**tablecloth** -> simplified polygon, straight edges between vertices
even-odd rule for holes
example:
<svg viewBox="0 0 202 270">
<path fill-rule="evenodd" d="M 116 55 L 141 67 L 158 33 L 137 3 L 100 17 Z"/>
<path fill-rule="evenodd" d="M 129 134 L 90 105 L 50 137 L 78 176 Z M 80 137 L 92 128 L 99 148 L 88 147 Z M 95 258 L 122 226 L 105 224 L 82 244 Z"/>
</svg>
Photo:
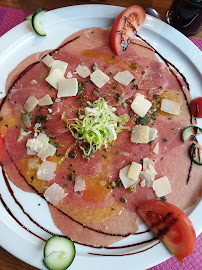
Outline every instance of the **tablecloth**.
<svg viewBox="0 0 202 270">
<path fill-rule="evenodd" d="M 173 257 L 158 265 L 154 267 L 152 267 L 152 270 L 202 270 L 202 234 L 199 235 L 197 239 L 195 248 L 193 254 L 189 256 L 185 259 L 183 264 L 180 264 L 177 259 Z M 4 8 L 0 7 L 0 36 L 1 36 L 9 30 L 23 21 L 25 17 L 26 16 L 32 12 L 16 9 Z M 201 51 L 202 49 L 202 40 L 192 39 L 191 40 Z"/>
</svg>

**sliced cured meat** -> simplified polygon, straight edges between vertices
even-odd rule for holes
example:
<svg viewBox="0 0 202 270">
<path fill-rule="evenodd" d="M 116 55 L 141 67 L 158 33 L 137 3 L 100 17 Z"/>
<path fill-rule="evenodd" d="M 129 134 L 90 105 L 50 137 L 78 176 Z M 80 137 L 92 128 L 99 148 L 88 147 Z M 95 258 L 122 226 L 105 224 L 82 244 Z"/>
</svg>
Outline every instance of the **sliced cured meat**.
<svg viewBox="0 0 202 270">
<path fill-rule="evenodd" d="M 189 142 L 184 144 L 181 138 L 181 133 L 184 128 L 189 125 L 191 118 L 187 103 L 190 99 L 185 82 L 181 79 L 179 74 L 172 72 L 166 64 L 159 60 L 151 47 L 140 40 L 135 40 L 121 56 L 115 56 L 109 47 L 108 40 L 109 31 L 98 28 L 93 28 L 79 31 L 68 38 L 61 47 L 50 53 L 54 60 L 59 60 L 69 63 L 64 75 L 66 77 L 69 71 L 78 81 L 79 91 L 76 96 L 57 99 L 57 90 L 50 86 L 45 80 L 50 70 L 40 59 L 43 53 L 32 56 L 19 65 L 9 77 L 7 85 L 8 94 L 1 109 L 0 129 L 4 139 L 4 149 L 1 161 L 11 179 L 17 186 L 21 186 L 20 182 L 25 181 L 36 190 L 39 194 L 43 195 L 46 189 L 53 184 L 59 185 L 67 196 L 54 207 L 50 207 L 54 222 L 62 231 L 74 240 L 85 244 L 98 245 L 108 245 L 122 238 L 114 235 L 125 235 L 134 233 L 138 229 L 139 219 L 135 211 L 134 205 L 148 200 L 156 199 L 156 195 L 152 187 L 143 187 L 139 180 L 135 187 L 125 189 L 119 177 L 119 172 L 133 161 L 140 164 L 144 158 L 148 158 L 153 162 L 156 173 L 155 179 L 164 176 L 168 176 L 173 191 L 166 196 L 167 200 L 183 209 L 187 208 L 196 201 L 201 192 L 201 167 L 194 164 L 189 185 L 186 184 L 190 163 L 188 155 Z M 125 123 L 124 128 L 118 135 L 116 140 L 109 143 L 89 156 L 85 156 L 78 142 L 66 126 L 68 124 L 61 118 L 62 114 L 68 123 L 72 124 L 78 119 L 79 115 L 84 114 L 84 108 L 100 97 L 104 97 L 108 105 L 115 106 L 117 115 L 130 114 L 130 120 Z M 37 179 L 37 171 L 42 162 L 37 153 L 28 154 L 26 144 L 28 139 L 37 137 L 40 132 L 49 136 L 49 143 L 56 148 L 56 154 L 48 157 L 46 161 L 58 163 L 53 178 L 49 181 Z M 158 135 L 154 142 L 141 144 L 131 142 L 132 127 L 140 124 L 157 129 Z M 109 80 L 103 87 L 99 88 L 91 82 L 90 77 L 83 78 L 76 73 L 77 65 L 86 66 L 92 74 L 96 67 L 108 76 Z M 131 104 L 137 92 L 151 102 L 151 107 L 144 118 L 140 118 L 131 108 Z M 48 94 L 52 100 L 53 105 L 37 106 L 29 113 L 25 112 L 24 104 L 31 95 L 38 100 Z M 180 104 L 180 115 L 173 115 L 162 112 L 160 108 L 162 99 L 168 99 Z M 118 83 L 114 78 L 117 73 L 128 70 L 134 78 L 128 85 Z M 84 189 L 75 192 L 75 185 L 77 177 L 86 183 Z M 30 124 L 29 128 L 25 126 L 23 115 L 29 116 Z M 159 150 L 157 154 L 152 151 L 155 143 L 159 143 Z M 20 72 L 31 63 L 36 63 L 31 66 L 16 79 Z M 22 126 L 25 132 L 24 136 L 18 141 Z M 18 176 L 15 182 L 12 167 Z M 29 165 L 34 158 L 35 166 L 31 167 Z M 27 189 L 23 183 L 23 190 Z"/>
</svg>

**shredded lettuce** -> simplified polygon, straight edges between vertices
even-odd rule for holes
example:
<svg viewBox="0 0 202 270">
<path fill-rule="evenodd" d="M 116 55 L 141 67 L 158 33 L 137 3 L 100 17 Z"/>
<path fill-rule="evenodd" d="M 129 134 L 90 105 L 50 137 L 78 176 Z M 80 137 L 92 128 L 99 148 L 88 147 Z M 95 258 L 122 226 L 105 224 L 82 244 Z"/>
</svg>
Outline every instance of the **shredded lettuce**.
<svg viewBox="0 0 202 270">
<path fill-rule="evenodd" d="M 89 101 L 87 102 L 88 106 L 84 108 L 84 114 L 80 114 L 78 118 L 73 121 L 75 122 L 70 124 L 68 119 L 65 118 L 65 113 L 62 114 L 61 119 L 67 123 L 67 127 L 70 131 L 74 137 L 79 143 L 79 147 L 83 150 L 85 156 L 89 156 L 93 153 L 98 150 L 103 146 L 105 146 L 115 140 L 116 140 L 118 133 L 125 128 L 123 124 L 128 121 L 130 117 L 127 114 L 119 116 L 115 115 L 116 108 L 108 105 L 104 98 L 101 97 L 93 103 Z"/>
</svg>

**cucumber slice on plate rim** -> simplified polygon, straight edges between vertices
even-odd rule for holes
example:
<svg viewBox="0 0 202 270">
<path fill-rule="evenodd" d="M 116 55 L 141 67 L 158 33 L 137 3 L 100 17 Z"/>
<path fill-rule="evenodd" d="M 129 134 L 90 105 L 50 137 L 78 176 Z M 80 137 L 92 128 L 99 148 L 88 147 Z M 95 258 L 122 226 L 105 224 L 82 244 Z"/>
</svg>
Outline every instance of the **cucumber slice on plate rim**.
<svg viewBox="0 0 202 270">
<path fill-rule="evenodd" d="M 46 11 L 46 9 L 44 8 L 40 8 L 36 10 L 33 14 L 31 18 L 32 26 L 34 30 L 37 34 L 41 36 L 45 36 L 47 35 L 45 29 L 44 25 L 41 21 L 41 17 Z"/>
<path fill-rule="evenodd" d="M 182 133 L 182 138 L 183 142 L 187 141 L 191 136 L 194 136 L 195 137 L 202 134 L 202 129 L 200 127 L 194 126 L 189 126 L 185 128 Z"/>
<path fill-rule="evenodd" d="M 46 266 L 49 270 L 64 270 L 68 268 L 72 263 L 75 257 L 76 252 L 74 242 L 73 244 L 72 240 L 66 237 L 62 236 L 54 236 L 47 240 L 47 241 L 44 247 L 44 259 L 43 261 Z"/>
</svg>

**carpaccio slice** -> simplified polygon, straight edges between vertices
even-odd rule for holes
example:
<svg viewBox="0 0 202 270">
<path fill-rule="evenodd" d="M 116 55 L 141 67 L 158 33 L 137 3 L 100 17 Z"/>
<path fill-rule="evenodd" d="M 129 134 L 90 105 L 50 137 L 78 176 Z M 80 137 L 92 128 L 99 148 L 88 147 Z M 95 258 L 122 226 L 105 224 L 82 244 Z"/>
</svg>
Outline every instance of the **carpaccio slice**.
<svg viewBox="0 0 202 270">
<path fill-rule="evenodd" d="M 30 185 L 37 192 L 42 195 L 48 187 L 55 183 L 60 185 L 68 195 L 54 207 L 50 205 L 50 210 L 55 223 L 62 232 L 74 240 L 91 245 L 108 245 L 121 239 L 121 235 L 125 236 L 137 232 L 140 221 L 135 211 L 135 204 L 157 198 L 152 188 L 142 187 L 138 184 L 133 192 L 118 186 L 112 188 L 110 183 L 119 180 L 119 171 L 133 161 L 140 163 L 145 158 L 152 160 L 157 172 L 156 179 L 166 175 L 171 182 L 172 192 L 165 197 L 168 201 L 183 209 L 187 208 L 196 202 L 202 191 L 201 167 L 194 164 L 192 168 L 189 184 L 186 183 L 189 172 L 190 164 L 188 153 L 190 142 L 183 143 L 181 139 L 181 133 L 184 128 L 190 125 L 191 116 L 189 111 L 188 104 L 191 98 L 185 83 L 180 76 L 159 59 L 149 45 L 138 39 L 133 42 L 121 56 L 115 56 L 111 50 L 108 41 L 109 31 L 98 28 L 83 29 L 67 38 L 61 47 L 49 54 L 56 60 L 61 60 L 69 64 L 65 75 L 70 71 L 80 84 L 82 88 L 82 95 L 64 98 L 57 100 L 57 91 L 45 81 L 50 69 L 39 59 L 45 52 L 33 55 L 24 60 L 10 75 L 7 82 L 7 96 L 2 105 L 1 112 L 0 130 L 4 138 L 4 148 L 1 162 L 11 180 L 24 190 L 30 191 Z M 75 139 L 66 127 L 66 123 L 60 118 L 63 112 L 68 120 L 75 118 L 80 108 L 84 108 L 89 100 L 96 100 L 100 97 L 104 97 L 108 104 L 117 108 L 117 114 L 130 114 L 130 119 L 126 124 L 127 129 L 122 130 L 117 139 L 93 154 L 89 158 L 85 158 Z M 155 143 L 159 143 L 159 154 L 154 154 L 152 144 L 137 144 L 131 142 L 131 129 L 139 119 L 130 106 L 136 93 L 143 94 L 159 110 L 161 98 L 167 98 L 179 102 L 181 106 L 181 112 L 179 116 L 169 115 L 158 110 L 156 117 L 149 114 L 150 118 L 149 126 L 158 129 L 158 136 Z M 41 120 L 42 132 L 49 136 L 51 142 L 57 146 L 57 153 L 52 157 L 47 157 L 48 161 L 58 162 L 70 146 L 74 150 L 75 158 L 67 158 L 58 166 L 52 181 L 37 180 L 36 169 L 28 169 L 28 160 L 34 156 L 27 155 L 26 143 L 28 138 L 33 138 L 36 119 L 43 119 L 47 115 L 52 117 L 46 121 Z M 24 126 L 21 115 L 25 113 L 24 105 L 29 96 L 33 96 L 39 99 L 48 93 L 53 101 L 53 106 L 37 106 L 32 113 L 31 133 L 18 142 L 20 128 Z M 94 63 L 110 78 L 108 83 L 99 89 L 91 82 L 89 77 L 84 79 L 74 72 L 78 65 L 87 66 L 91 72 Z M 127 86 L 117 83 L 113 77 L 117 72 L 129 70 L 135 79 Z M 74 192 L 74 183 L 77 176 L 85 180 L 86 187 L 84 191 Z M 122 102 L 117 99 L 117 93 L 121 96 Z M 35 158 L 40 165 L 41 160 L 35 155 Z M 29 83 L 35 80 L 35 84 Z"/>
</svg>

